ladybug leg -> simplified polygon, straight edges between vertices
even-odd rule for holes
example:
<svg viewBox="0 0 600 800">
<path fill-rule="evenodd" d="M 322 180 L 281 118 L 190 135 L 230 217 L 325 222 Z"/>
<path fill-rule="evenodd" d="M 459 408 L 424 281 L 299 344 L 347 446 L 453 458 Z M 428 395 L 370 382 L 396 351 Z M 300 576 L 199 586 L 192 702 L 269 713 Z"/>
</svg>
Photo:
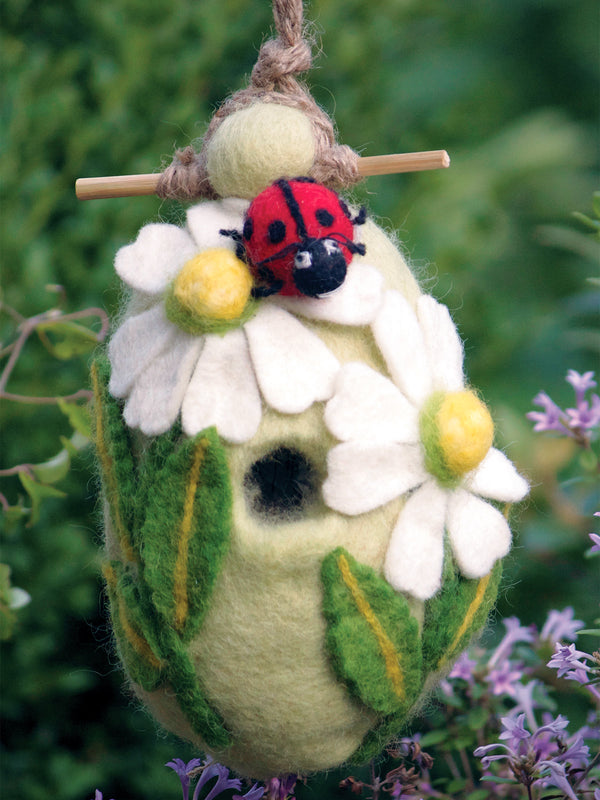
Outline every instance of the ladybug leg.
<svg viewBox="0 0 600 800">
<path fill-rule="evenodd" d="M 232 239 L 235 243 L 235 251 L 236 257 L 245 263 L 247 263 L 245 248 L 243 242 L 242 234 L 238 231 L 234 229 L 220 229 L 219 231 L 220 235 L 226 236 Z"/>
<path fill-rule="evenodd" d="M 361 225 L 365 224 L 367 216 L 367 211 L 365 206 L 362 206 L 359 211 L 357 215 L 351 220 L 352 224 L 357 225 Z"/>
<path fill-rule="evenodd" d="M 252 297 L 256 299 L 268 297 L 279 292 L 283 286 L 283 281 L 279 279 L 276 279 L 272 271 L 267 266 L 262 266 L 258 268 L 258 275 L 261 281 L 264 281 L 265 285 L 256 286 L 252 288 L 251 293 Z"/>
</svg>

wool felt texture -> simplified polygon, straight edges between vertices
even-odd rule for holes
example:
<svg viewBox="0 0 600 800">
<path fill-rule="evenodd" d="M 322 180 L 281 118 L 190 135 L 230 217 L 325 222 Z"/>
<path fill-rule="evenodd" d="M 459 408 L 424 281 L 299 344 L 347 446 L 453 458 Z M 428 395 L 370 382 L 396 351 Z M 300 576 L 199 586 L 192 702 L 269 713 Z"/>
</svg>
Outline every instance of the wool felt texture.
<svg viewBox="0 0 600 800">
<path fill-rule="evenodd" d="M 328 454 L 328 476 L 322 490 L 326 504 L 345 514 L 359 514 L 392 497 L 416 489 L 398 518 L 386 555 L 385 575 L 394 588 L 425 600 L 440 589 L 445 529 L 458 564 L 468 578 L 483 577 L 510 546 L 510 529 L 497 509 L 467 491 L 474 481 L 483 497 L 495 499 L 500 492 L 514 501 L 523 498 L 528 486 L 508 461 L 493 455 L 486 462 L 492 438 L 491 417 L 473 393 L 463 388 L 462 346 L 447 310 L 431 297 L 420 296 L 414 309 L 396 290 L 385 291 L 382 306 L 371 327 L 393 377 L 391 384 L 366 366 L 359 368 L 363 389 L 357 392 L 358 404 L 351 389 L 357 367 L 349 364 L 342 368 L 325 412 L 326 425 L 343 440 Z M 371 392 L 401 413 L 401 404 L 412 405 L 413 414 L 404 414 L 406 425 L 395 429 L 382 404 L 382 415 L 368 399 Z M 486 536 L 478 536 L 477 512 L 485 522 Z M 438 348 L 437 336 L 446 337 Z M 487 463 L 494 463 L 493 477 Z M 480 475 L 478 462 L 485 464 Z M 451 447 L 450 459 L 444 450 Z M 394 336 L 405 336 L 396 343 Z"/>
<path fill-rule="evenodd" d="M 359 563 L 342 548 L 337 548 L 323 560 L 322 577 L 324 588 L 323 612 L 328 622 L 327 643 L 336 670 L 340 677 L 365 704 L 381 714 L 408 712 L 419 694 L 422 683 L 421 647 L 417 620 L 411 616 L 409 606 L 405 598 L 395 592 L 374 570 Z"/>
<path fill-rule="evenodd" d="M 461 539 L 477 508 L 474 493 L 511 501 L 522 486 L 509 462 L 492 448 L 477 469 L 462 476 L 456 505 L 427 470 L 419 434 L 420 409 L 432 392 L 462 391 L 462 347 L 446 309 L 420 295 L 417 283 L 391 239 L 370 220 L 353 231 L 367 252 L 354 254 L 341 287 L 326 298 L 275 296 L 257 300 L 257 312 L 230 331 L 193 336 L 164 315 L 165 297 L 185 262 L 172 265 L 169 253 L 154 271 L 153 295 L 127 272 L 130 289 L 143 295 L 115 333 L 114 384 L 137 412 L 110 435 L 120 437 L 132 419 L 146 434 L 158 418 L 169 427 L 135 450 L 133 532 L 142 570 L 123 569 L 112 555 L 107 570 L 116 633 L 135 691 L 160 721 L 239 773 L 262 779 L 288 772 L 306 773 L 370 759 L 403 727 L 454 651 L 474 633 L 492 600 L 495 584 L 483 574 L 470 582 L 463 572 L 473 565 L 459 551 L 474 544 Z M 194 255 L 213 246 L 235 251 L 235 240 L 214 230 L 242 230 L 243 204 L 233 204 L 234 213 L 218 201 L 189 211 L 187 235 L 194 243 Z M 201 459 L 203 438 L 226 460 L 226 474 L 213 490 L 207 473 L 193 492 L 194 457 Z M 415 514 L 427 507 L 429 494 L 441 509 L 435 526 L 426 527 L 421 550 L 404 513 L 415 497 Z M 426 561 L 416 592 L 395 588 L 386 573 L 391 554 L 401 569 Z M 198 536 L 198 550 L 181 548 L 200 502 L 209 509 L 207 541 Z M 457 614 L 431 608 L 425 630 L 426 604 L 443 596 L 452 580 L 460 587 Z M 178 576 L 186 553 L 188 572 L 209 588 L 199 594 Z M 231 491 L 231 506 L 219 500 L 213 517 L 210 503 L 225 482 Z M 123 353 L 137 339 L 144 365 L 141 369 Z M 402 547 L 389 548 L 400 524 L 412 535 Z M 491 569 L 499 556 L 486 545 L 475 557 L 479 569 L 492 552 Z M 116 551 L 116 525 L 107 518 L 108 553 Z M 143 262 L 145 249 L 132 246 L 131 261 Z M 144 322 L 154 322 L 158 343 L 145 343 L 155 332 Z M 151 386 L 147 373 L 155 383 L 167 379 L 165 390 Z M 490 538 L 506 537 L 490 523 Z M 432 580 L 427 571 L 431 560 L 437 571 Z M 176 349 L 179 366 L 170 362 Z M 210 439 L 213 425 L 220 438 Z"/>
<path fill-rule="evenodd" d="M 259 284 L 264 283 L 263 291 L 288 296 L 306 295 L 312 297 L 324 296 L 340 287 L 345 279 L 348 265 L 357 247 L 362 251 L 363 247 L 353 244 L 354 234 L 353 220 L 347 206 L 336 193 L 320 184 L 302 179 L 288 181 L 280 179 L 259 194 L 251 203 L 245 215 L 242 238 L 248 260 Z"/>
<path fill-rule="evenodd" d="M 425 603 L 425 615 L 422 641 L 424 670 L 433 672 L 440 671 L 452 664 L 453 660 L 465 649 L 476 634 L 482 629 L 495 602 L 502 573 L 502 563 L 499 561 L 488 575 L 476 580 L 469 580 L 461 576 L 451 560 L 447 559 L 444 572 L 443 590 Z M 444 625 L 436 624 L 438 620 L 444 620 Z"/>
<path fill-rule="evenodd" d="M 121 406 L 108 394 L 108 365 L 102 358 L 92 366 L 95 412 L 95 436 L 105 493 L 110 510 L 112 541 L 107 549 L 120 557 L 107 561 L 104 568 L 114 629 L 121 658 L 132 680 L 145 690 L 152 691 L 159 686 L 168 686 L 193 730 L 207 742 L 219 746 L 230 740 L 220 717 L 206 701 L 185 647 L 201 625 L 218 570 L 229 546 L 231 495 L 228 471 L 222 448 L 214 430 L 209 429 L 192 438 L 177 437 L 170 433 L 153 441 L 140 471 L 130 448 L 129 433 L 121 414 Z M 117 494 L 111 490 L 118 475 Z M 113 457 L 122 455 L 117 466 Z"/>
<path fill-rule="evenodd" d="M 328 399 L 332 395 L 334 378 L 339 368 L 339 362 L 325 345 L 292 316 L 275 306 L 265 304 L 261 311 L 261 324 L 257 325 L 257 318 L 251 319 L 245 326 L 250 351 L 261 391 L 267 403 L 278 411 L 289 414 L 301 413 L 315 401 Z"/>
<path fill-rule="evenodd" d="M 208 144 L 206 150 L 206 162 L 208 177 L 217 194 L 223 197 L 235 197 L 252 199 L 276 179 L 308 174 L 313 164 L 315 153 L 315 142 L 311 124 L 305 114 L 294 108 L 265 103 L 257 103 L 238 111 L 224 120 Z"/>
<path fill-rule="evenodd" d="M 241 329 L 224 336 L 207 336 L 182 406 L 182 423 L 184 431 L 190 436 L 207 427 L 215 426 L 226 440 L 235 443 L 241 443 L 252 438 L 258 429 L 262 413 L 261 399 L 251 366 L 247 341 Z"/>
<path fill-rule="evenodd" d="M 245 264 L 226 248 L 211 248 L 201 252 L 185 263 L 173 282 L 173 295 L 180 305 L 194 314 L 220 320 L 233 320 L 240 317 L 250 297 L 252 286 L 252 278 Z"/>
<path fill-rule="evenodd" d="M 372 322 L 380 308 L 382 300 L 383 277 L 378 270 L 368 264 L 358 263 L 355 259 L 348 267 L 345 281 L 332 295 L 316 298 L 300 297 L 278 297 L 278 304 L 293 313 L 310 319 L 323 320 L 343 325 L 364 326 Z"/>
<path fill-rule="evenodd" d="M 479 465 L 492 446 L 494 431 L 491 415 L 485 406 L 473 392 L 464 390 L 446 394 L 437 413 L 435 422 L 439 432 L 440 446 L 445 461 L 452 473 L 463 475 L 471 471 Z"/>
</svg>

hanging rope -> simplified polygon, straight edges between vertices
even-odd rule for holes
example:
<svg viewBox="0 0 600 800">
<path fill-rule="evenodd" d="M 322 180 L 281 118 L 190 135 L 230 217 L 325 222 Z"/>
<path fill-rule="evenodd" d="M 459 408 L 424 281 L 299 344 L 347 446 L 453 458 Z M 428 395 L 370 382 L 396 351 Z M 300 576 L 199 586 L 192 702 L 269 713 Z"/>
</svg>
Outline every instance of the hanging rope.
<svg viewBox="0 0 600 800">
<path fill-rule="evenodd" d="M 360 180 L 358 165 L 359 156 L 349 147 L 337 144 L 332 120 L 319 106 L 295 76 L 309 70 L 312 64 L 312 54 L 310 42 L 304 35 L 302 0 L 273 0 L 273 12 L 277 37 L 263 43 L 251 75 L 249 86 L 237 92 L 224 102 L 214 114 L 204 137 L 200 153 L 196 153 L 191 145 L 175 152 L 173 163 L 162 173 L 156 193 L 163 198 L 188 200 L 217 197 L 210 183 L 206 166 L 206 147 L 226 117 L 257 102 L 272 103 L 297 108 L 305 114 L 312 124 L 315 140 L 315 160 L 309 176 L 334 189 L 349 187 Z"/>
</svg>

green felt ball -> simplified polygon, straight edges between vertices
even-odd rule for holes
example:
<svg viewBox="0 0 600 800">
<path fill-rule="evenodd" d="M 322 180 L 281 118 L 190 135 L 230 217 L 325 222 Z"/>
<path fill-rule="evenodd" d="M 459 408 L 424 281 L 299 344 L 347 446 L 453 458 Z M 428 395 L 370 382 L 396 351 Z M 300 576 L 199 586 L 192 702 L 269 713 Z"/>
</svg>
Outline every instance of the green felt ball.
<svg viewBox="0 0 600 800">
<path fill-rule="evenodd" d="M 238 197 L 251 199 L 280 177 L 291 178 L 308 174 L 312 166 L 315 153 L 315 143 L 311 124 L 306 115 L 297 109 L 277 104 L 256 102 L 249 107 L 235 112 L 225 119 L 207 144 L 207 169 L 210 181 L 216 192 L 223 197 Z"/>
</svg>

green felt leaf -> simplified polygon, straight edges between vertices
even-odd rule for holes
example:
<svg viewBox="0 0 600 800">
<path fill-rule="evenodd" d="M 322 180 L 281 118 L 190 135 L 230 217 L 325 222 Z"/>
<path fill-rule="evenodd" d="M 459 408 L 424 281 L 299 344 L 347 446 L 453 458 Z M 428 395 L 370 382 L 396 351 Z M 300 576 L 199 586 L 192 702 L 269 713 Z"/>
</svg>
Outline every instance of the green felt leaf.
<svg viewBox="0 0 600 800">
<path fill-rule="evenodd" d="M 94 392 L 94 403 L 93 434 L 101 470 L 103 489 L 108 503 L 112 525 L 124 556 L 129 561 L 137 561 L 133 545 L 132 531 L 137 495 L 137 483 L 129 431 L 122 418 L 120 405 L 108 392 L 110 369 L 107 359 L 103 356 L 94 361 L 92 365 L 92 384 Z"/>
<path fill-rule="evenodd" d="M 408 603 L 402 595 L 397 594 L 387 582 L 371 568 L 359 563 L 341 547 L 323 559 L 322 578 L 324 590 L 323 609 L 328 625 L 326 641 L 332 663 L 338 675 L 361 701 L 379 713 L 401 715 L 407 712 L 418 695 L 422 685 L 421 648 L 417 621 L 411 615 Z"/>
<path fill-rule="evenodd" d="M 180 707 L 194 731 L 200 736 L 209 747 L 220 748 L 226 748 L 231 742 L 230 735 L 224 726 L 222 718 L 209 704 L 201 691 L 195 671 L 181 640 L 176 636 L 172 630 L 166 630 L 166 634 L 170 639 L 171 646 L 167 656 L 167 679 L 176 697 Z"/>
<path fill-rule="evenodd" d="M 166 623 L 176 629 L 186 642 L 197 630 L 207 609 L 213 585 L 228 547 L 231 524 L 231 492 L 228 467 L 224 451 L 215 429 L 209 429 L 192 438 L 184 438 L 167 457 L 163 465 L 153 473 L 150 465 L 147 469 L 146 481 L 152 479 L 152 490 L 147 497 L 145 521 L 140 534 L 143 545 L 144 578 L 151 590 L 153 602 Z"/>
<path fill-rule="evenodd" d="M 73 321 L 57 319 L 39 323 L 36 328 L 44 344 L 51 353 L 57 358 L 65 360 L 90 352 L 98 343 L 97 335 L 92 330 Z"/>
<path fill-rule="evenodd" d="M 111 617 L 122 660 L 132 680 L 148 691 L 156 689 L 164 679 L 164 662 L 159 641 L 153 623 L 153 615 L 141 595 L 132 575 L 126 571 L 120 562 L 113 561 L 105 565 L 104 574 L 108 590 Z"/>
<path fill-rule="evenodd" d="M 495 602 L 502 571 L 501 562 L 497 562 L 490 574 L 482 579 L 468 580 L 461 576 L 448 557 L 445 567 L 442 590 L 426 603 L 423 631 L 423 652 L 424 668 L 426 672 L 438 670 L 462 652 L 468 644 L 476 632 L 482 628 Z"/>
</svg>

